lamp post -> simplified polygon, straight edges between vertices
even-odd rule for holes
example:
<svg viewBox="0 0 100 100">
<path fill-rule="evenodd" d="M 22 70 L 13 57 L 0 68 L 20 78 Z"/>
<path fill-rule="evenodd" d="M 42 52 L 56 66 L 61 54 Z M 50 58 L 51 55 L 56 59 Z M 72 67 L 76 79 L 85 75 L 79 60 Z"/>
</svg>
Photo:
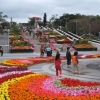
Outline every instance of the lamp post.
<svg viewBox="0 0 100 100">
<path fill-rule="evenodd" d="M 76 36 L 77 34 L 77 19 L 76 21 Z"/>
<path fill-rule="evenodd" d="M 59 20 L 60 22 L 60 31 L 61 29 L 61 20 Z"/>
<path fill-rule="evenodd" d="M 70 18 L 65 18 L 66 20 L 66 33 L 68 30 L 67 20 Z"/>
</svg>

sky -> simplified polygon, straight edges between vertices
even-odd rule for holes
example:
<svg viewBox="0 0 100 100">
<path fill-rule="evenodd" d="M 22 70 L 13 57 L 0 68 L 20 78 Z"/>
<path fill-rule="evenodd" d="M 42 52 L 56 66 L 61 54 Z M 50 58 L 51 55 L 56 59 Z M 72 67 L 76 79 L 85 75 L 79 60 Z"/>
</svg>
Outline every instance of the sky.
<svg viewBox="0 0 100 100">
<path fill-rule="evenodd" d="M 29 17 L 37 16 L 42 18 L 42 20 L 45 12 L 47 14 L 47 18 L 48 22 L 49 20 L 52 16 L 53 15 L 57 15 L 55 14 L 59 15 L 57 16 L 58 18 L 64 14 L 68 13 L 70 14 L 74 14 L 78 13 L 86 15 L 100 15 L 100 0 L 0 0 L 0 12 L 4 12 L 3 13 L 2 15 L 6 15 L 8 16 L 7 21 L 11 22 L 10 21 L 11 17 L 13 22 L 14 21 L 18 23 L 27 23 L 29 21 Z"/>
</svg>

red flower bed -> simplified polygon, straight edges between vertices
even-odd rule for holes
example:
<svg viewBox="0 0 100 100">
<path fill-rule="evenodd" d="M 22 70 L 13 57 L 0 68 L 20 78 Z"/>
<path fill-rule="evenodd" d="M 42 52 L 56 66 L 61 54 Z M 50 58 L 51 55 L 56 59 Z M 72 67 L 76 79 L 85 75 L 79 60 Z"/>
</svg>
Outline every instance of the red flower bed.
<svg viewBox="0 0 100 100">
<path fill-rule="evenodd" d="M 67 78 L 63 78 L 65 79 L 61 79 L 61 83 L 66 86 L 70 86 L 74 87 L 79 86 L 86 86 L 91 87 L 92 86 L 96 86 L 100 85 L 100 83 L 96 82 L 84 82 L 77 79 L 78 80 Z"/>
</svg>

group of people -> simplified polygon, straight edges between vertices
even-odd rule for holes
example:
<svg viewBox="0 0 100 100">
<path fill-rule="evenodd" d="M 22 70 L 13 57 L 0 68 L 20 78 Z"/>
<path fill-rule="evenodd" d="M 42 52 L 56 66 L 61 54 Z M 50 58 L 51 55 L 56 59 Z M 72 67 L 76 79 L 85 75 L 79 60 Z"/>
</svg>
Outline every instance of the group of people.
<svg viewBox="0 0 100 100">
<path fill-rule="evenodd" d="M 2 46 L 0 46 L 0 51 L 2 57 L 3 55 L 3 50 Z"/>
<path fill-rule="evenodd" d="M 41 44 L 40 51 L 40 55 L 43 57 L 46 52 L 47 56 L 48 57 L 52 56 L 52 50 L 50 46 L 50 45 L 43 44 L 42 46 Z"/>
<path fill-rule="evenodd" d="M 67 47 L 66 55 L 67 63 L 67 67 L 70 68 L 71 63 L 71 59 L 72 61 L 74 69 L 73 67 L 73 73 L 76 74 L 74 73 L 80 74 L 78 64 L 79 63 L 78 58 L 78 52 L 76 51 L 75 50 L 74 55 L 71 55 L 70 51 L 70 47 Z M 56 72 L 56 76 L 60 76 L 61 78 L 62 74 L 62 70 L 61 63 L 60 53 L 57 51 L 55 59 L 55 66 Z M 60 73 L 60 74 L 59 75 L 59 73 Z"/>
</svg>

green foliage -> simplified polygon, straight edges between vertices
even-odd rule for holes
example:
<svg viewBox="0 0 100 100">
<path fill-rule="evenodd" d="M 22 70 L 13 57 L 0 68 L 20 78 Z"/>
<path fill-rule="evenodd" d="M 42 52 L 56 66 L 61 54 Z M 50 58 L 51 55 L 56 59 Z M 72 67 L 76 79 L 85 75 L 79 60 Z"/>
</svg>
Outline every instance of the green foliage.
<svg viewBox="0 0 100 100">
<path fill-rule="evenodd" d="M 3 34 L 3 29 L 0 29 L 0 34 Z"/>
<path fill-rule="evenodd" d="M 52 30 L 46 30 L 43 32 L 52 32 Z"/>
<path fill-rule="evenodd" d="M 95 35 L 96 36 L 100 30 L 99 25 L 100 27 L 100 16 L 99 15 L 95 16 L 84 15 L 78 14 L 70 14 L 66 13 L 68 14 L 64 14 L 58 18 L 57 16 L 53 15 L 50 20 L 50 22 L 48 26 L 51 27 L 58 28 L 59 26 L 66 27 L 64 28 L 62 28 L 63 31 L 69 31 L 75 34 L 76 34 L 76 31 L 78 35 L 80 35 L 86 33 L 90 33 Z M 52 27 L 51 21 L 52 21 L 53 25 Z M 77 23 L 76 25 L 76 21 L 77 19 Z M 77 26 L 77 31 L 76 29 Z M 64 29 L 66 28 L 66 30 Z"/>
<path fill-rule="evenodd" d="M 80 41 L 79 39 L 79 44 L 88 44 L 88 39 L 81 39 Z"/>
<path fill-rule="evenodd" d="M 2 12 L 0 12 L 0 20 L 1 22 L 5 20 L 5 18 L 9 17 L 6 15 L 1 15 L 4 13 Z"/>
<path fill-rule="evenodd" d="M 83 36 L 82 37 L 82 38 L 90 40 L 92 39 L 96 39 L 97 40 L 99 38 L 93 35 L 88 36 L 90 35 L 85 35 Z"/>
<path fill-rule="evenodd" d="M 3 30 L 6 26 L 6 28 L 10 28 L 10 23 L 8 22 L 3 22 L 1 23 Z"/>
<path fill-rule="evenodd" d="M 51 31 L 49 35 L 59 35 L 59 33 L 55 32 L 52 31 L 52 33 Z"/>
<path fill-rule="evenodd" d="M 79 39 L 81 40 L 73 41 L 71 43 L 72 45 L 83 44 L 88 44 L 88 39 Z"/>
<path fill-rule="evenodd" d="M 66 39 L 68 37 L 61 35 L 57 35 L 56 38 L 59 39 Z"/>
<path fill-rule="evenodd" d="M 29 22 L 27 23 L 30 25 L 34 25 L 35 21 L 35 18 L 31 18 Z"/>
<path fill-rule="evenodd" d="M 21 35 L 17 35 L 13 36 L 15 35 L 10 35 L 10 39 L 13 40 L 17 39 L 18 40 L 23 40 L 22 36 Z"/>
<path fill-rule="evenodd" d="M 18 42 L 17 40 L 16 42 L 12 42 L 11 45 L 14 46 L 30 46 L 30 44 L 26 41 L 20 41 Z"/>
<path fill-rule="evenodd" d="M 15 34 L 15 35 L 19 35 L 20 33 L 20 31 L 18 27 L 14 24 L 11 26 L 11 32 Z"/>
</svg>

